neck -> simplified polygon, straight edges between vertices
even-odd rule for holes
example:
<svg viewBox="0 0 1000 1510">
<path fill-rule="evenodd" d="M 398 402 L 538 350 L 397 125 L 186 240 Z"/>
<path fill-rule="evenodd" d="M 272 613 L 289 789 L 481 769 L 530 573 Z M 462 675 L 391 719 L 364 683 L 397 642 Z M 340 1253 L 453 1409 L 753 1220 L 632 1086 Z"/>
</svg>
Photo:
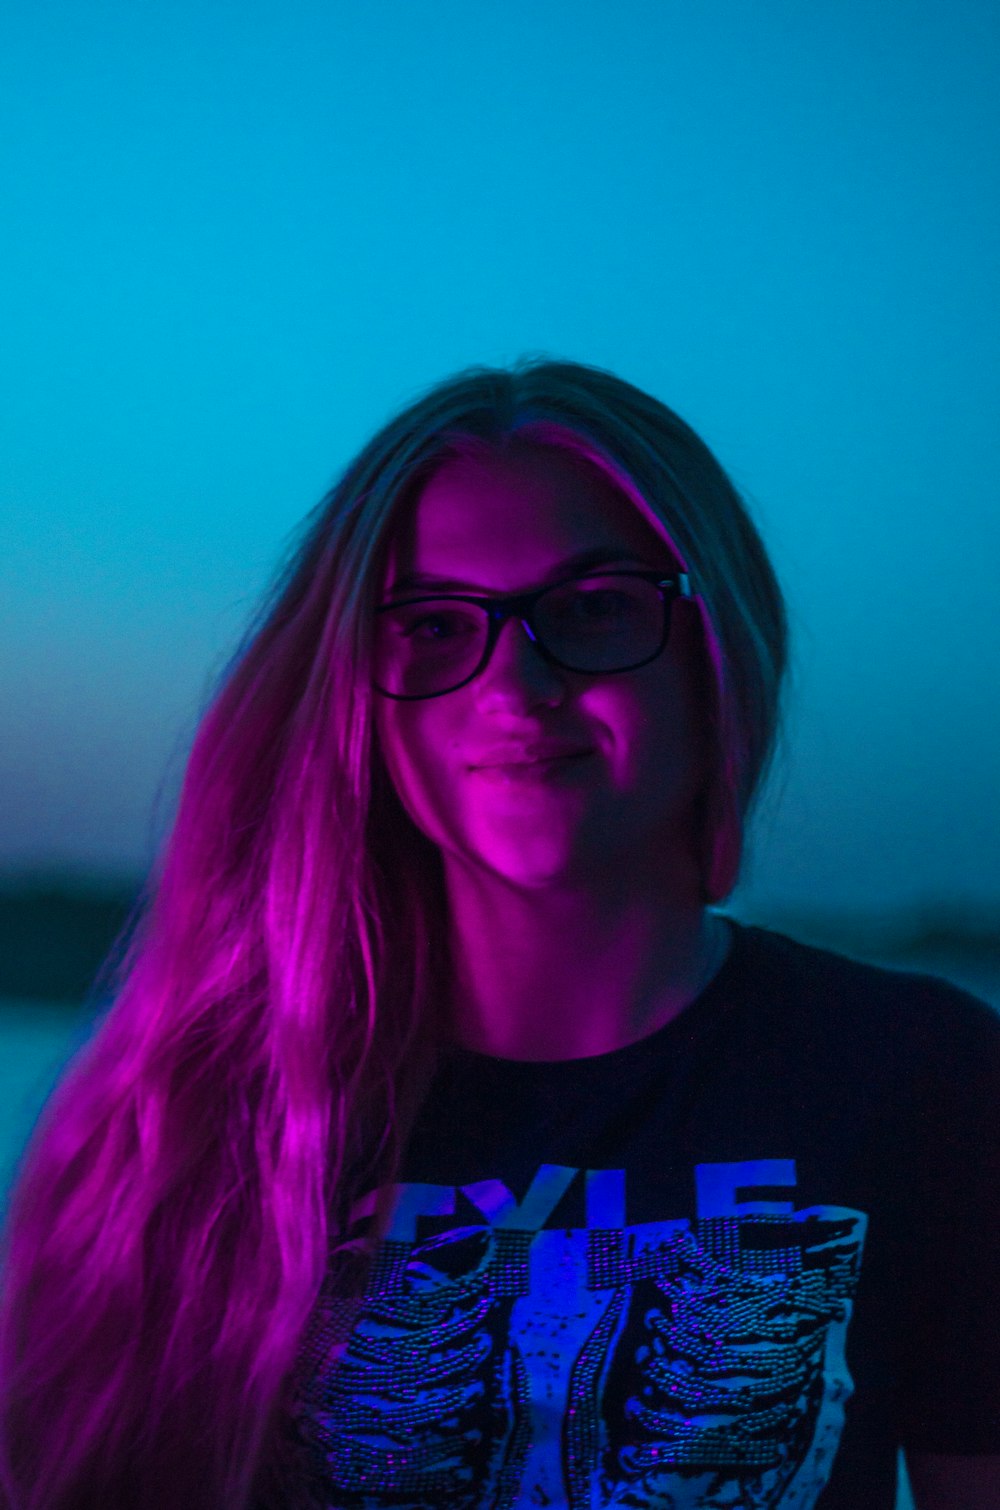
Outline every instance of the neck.
<svg viewBox="0 0 1000 1510">
<path fill-rule="evenodd" d="M 562 1060 L 606 1053 L 643 1038 L 668 1022 L 699 996 L 724 962 L 732 938 L 728 924 L 693 900 L 655 894 L 613 898 L 474 886 L 451 888 L 451 947 L 456 986 L 453 1006 L 454 1036 L 466 1047 L 505 1058 L 528 1060 Z"/>
</svg>

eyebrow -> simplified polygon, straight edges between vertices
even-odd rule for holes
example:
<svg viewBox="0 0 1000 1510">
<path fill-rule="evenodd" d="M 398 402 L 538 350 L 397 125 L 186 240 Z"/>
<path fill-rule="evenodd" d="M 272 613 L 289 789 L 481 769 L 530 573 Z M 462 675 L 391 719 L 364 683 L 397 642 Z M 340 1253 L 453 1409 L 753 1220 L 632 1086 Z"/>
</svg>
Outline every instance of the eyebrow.
<svg viewBox="0 0 1000 1510">
<path fill-rule="evenodd" d="M 654 570 L 647 559 L 627 551 L 615 551 L 605 547 L 593 547 L 566 558 L 543 577 L 537 585 L 544 586 L 596 566 L 624 562 Z M 424 588 L 449 591 L 465 591 L 489 597 L 493 591 L 476 584 L 420 572 L 413 572 L 399 577 L 387 591 L 387 597 L 393 597 L 401 593 Z M 671 570 L 664 567 L 665 575 Z"/>
</svg>

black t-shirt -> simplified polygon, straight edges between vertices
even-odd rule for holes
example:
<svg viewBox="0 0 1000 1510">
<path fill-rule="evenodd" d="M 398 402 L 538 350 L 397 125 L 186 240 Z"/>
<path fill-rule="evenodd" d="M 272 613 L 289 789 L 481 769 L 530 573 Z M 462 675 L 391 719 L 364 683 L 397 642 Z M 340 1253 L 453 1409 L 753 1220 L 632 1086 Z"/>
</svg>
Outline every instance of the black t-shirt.
<svg viewBox="0 0 1000 1510">
<path fill-rule="evenodd" d="M 893 1510 L 899 1446 L 945 1453 L 1000 1453 L 1000 1015 L 965 991 L 932 977 L 869 966 L 764 929 L 735 924 L 732 950 L 714 980 L 681 1015 L 642 1041 L 597 1057 L 555 1062 L 507 1061 L 455 1048 L 446 1056 L 410 1142 L 391 1228 L 362 1299 L 325 1289 L 302 1349 L 295 1402 L 296 1503 L 329 1507 L 500 1510 L 506 1506 L 779 1507 L 783 1510 Z"/>
</svg>

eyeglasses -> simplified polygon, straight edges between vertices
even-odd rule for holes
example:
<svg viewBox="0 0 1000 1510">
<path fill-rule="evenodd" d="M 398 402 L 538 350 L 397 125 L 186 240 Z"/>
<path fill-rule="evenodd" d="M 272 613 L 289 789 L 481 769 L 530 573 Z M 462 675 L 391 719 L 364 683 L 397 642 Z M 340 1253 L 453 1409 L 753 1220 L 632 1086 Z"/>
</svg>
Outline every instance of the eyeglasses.
<svg viewBox="0 0 1000 1510">
<path fill-rule="evenodd" d="M 692 597 L 687 573 L 665 578 L 658 572 L 615 571 L 572 578 L 525 594 L 491 598 L 451 594 L 418 597 L 379 606 L 375 611 L 372 681 L 378 693 L 403 701 L 444 695 L 468 683 L 486 667 L 504 623 L 509 618 L 518 619 L 545 660 L 564 669 L 585 674 L 616 674 L 644 666 L 662 653 L 668 641 L 671 603 L 679 596 Z"/>
</svg>

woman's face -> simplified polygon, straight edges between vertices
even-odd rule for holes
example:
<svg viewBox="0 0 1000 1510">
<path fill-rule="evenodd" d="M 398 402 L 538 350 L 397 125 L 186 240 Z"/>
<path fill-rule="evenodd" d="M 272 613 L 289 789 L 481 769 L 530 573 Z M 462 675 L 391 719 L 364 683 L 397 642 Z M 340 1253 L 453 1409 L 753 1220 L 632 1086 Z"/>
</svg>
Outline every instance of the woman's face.
<svg viewBox="0 0 1000 1510">
<path fill-rule="evenodd" d="M 377 738 L 396 790 L 413 822 L 440 848 L 451 885 L 470 872 L 487 873 L 518 888 L 608 886 L 651 873 L 680 901 L 700 897 L 691 819 L 693 806 L 705 783 L 704 654 L 699 616 L 690 603 L 674 600 L 667 648 L 657 659 L 633 671 L 610 675 L 574 673 L 545 662 L 517 620 L 506 620 L 485 670 L 456 691 L 423 700 L 399 701 L 374 693 Z M 390 598 L 398 578 L 417 572 L 464 585 L 441 589 L 488 595 L 511 594 L 542 586 L 570 556 L 600 547 L 608 551 L 608 567 L 638 567 L 672 574 L 677 565 L 664 541 L 606 476 L 583 458 L 559 450 L 527 447 L 485 460 L 449 462 L 431 478 L 392 540 L 381 602 Z M 543 738 L 563 740 L 586 756 L 514 774 L 482 765 L 499 747 L 517 750 Z"/>
</svg>

